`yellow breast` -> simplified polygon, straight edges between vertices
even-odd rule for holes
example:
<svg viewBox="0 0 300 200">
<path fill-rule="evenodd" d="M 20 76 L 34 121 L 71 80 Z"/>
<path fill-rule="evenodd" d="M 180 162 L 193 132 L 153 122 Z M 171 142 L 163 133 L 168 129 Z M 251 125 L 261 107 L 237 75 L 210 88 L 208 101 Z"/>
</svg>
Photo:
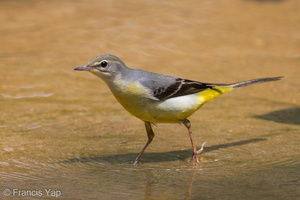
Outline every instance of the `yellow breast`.
<svg viewBox="0 0 300 200">
<path fill-rule="evenodd" d="M 226 87 L 217 87 L 213 89 L 209 89 L 198 93 L 182 96 L 181 96 L 159 101 L 154 99 L 151 95 L 150 89 L 142 85 L 138 81 L 133 83 L 125 84 L 116 83 L 119 85 L 110 88 L 112 92 L 121 105 L 130 113 L 141 120 L 156 123 L 167 123 L 178 122 L 190 116 L 204 104 L 212 100 L 216 97 L 224 93 L 231 91 L 234 88 Z"/>
</svg>

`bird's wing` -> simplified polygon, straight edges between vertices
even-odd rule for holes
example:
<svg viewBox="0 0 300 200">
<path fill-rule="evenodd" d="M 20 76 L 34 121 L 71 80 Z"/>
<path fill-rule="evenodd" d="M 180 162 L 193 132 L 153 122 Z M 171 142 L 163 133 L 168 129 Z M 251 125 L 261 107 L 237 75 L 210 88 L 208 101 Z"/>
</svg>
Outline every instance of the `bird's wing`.
<svg viewBox="0 0 300 200">
<path fill-rule="evenodd" d="M 221 84 L 205 83 L 179 78 L 148 72 L 140 70 L 135 70 L 134 73 L 135 81 L 138 80 L 138 82 L 148 89 L 150 93 L 151 99 L 156 100 L 163 100 L 175 97 L 187 95 L 192 94 L 209 89 L 214 89 L 215 86 L 227 85 L 225 84 Z"/>
<path fill-rule="evenodd" d="M 163 100 L 175 97 L 187 95 L 197 93 L 203 91 L 207 89 L 212 89 L 217 85 L 215 84 L 205 83 L 194 81 L 193 81 L 186 79 L 176 78 L 174 83 L 169 85 L 166 87 L 160 87 L 156 88 L 153 92 L 153 96 L 159 100 Z"/>
</svg>

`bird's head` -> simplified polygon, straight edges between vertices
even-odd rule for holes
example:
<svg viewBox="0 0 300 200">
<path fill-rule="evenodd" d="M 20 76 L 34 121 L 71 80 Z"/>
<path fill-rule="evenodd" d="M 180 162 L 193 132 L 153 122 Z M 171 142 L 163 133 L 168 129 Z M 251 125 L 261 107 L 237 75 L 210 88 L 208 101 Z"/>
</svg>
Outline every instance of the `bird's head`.
<svg viewBox="0 0 300 200">
<path fill-rule="evenodd" d="M 88 71 L 99 77 L 104 80 L 114 78 L 120 74 L 121 75 L 128 69 L 124 63 L 117 57 L 113 55 L 106 54 L 102 55 L 101 55 L 94 58 L 85 65 L 74 68 L 74 70 L 83 71 Z"/>
</svg>

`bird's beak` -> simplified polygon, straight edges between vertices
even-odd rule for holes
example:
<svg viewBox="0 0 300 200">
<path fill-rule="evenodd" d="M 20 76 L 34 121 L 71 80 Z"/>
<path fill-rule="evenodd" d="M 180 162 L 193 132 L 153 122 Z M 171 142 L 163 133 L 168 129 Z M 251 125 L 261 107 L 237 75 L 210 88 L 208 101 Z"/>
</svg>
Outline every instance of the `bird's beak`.
<svg viewBox="0 0 300 200">
<path fill-rule="evenodd" d="M 80 66 L 73 69 L 75 70 L 82 71 L 89 71 L 93 68 L 92 67 L 87 65 L 82 65 L 84 66 Z"/>
</svg>

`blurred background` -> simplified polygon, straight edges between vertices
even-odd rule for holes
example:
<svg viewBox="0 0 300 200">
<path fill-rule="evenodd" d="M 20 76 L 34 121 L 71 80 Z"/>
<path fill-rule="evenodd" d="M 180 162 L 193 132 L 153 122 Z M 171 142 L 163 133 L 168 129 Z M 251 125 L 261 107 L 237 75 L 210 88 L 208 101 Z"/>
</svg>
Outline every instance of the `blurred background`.
<svg viewBox="0 0 300 200">
<path fill-rule="evenodd" d="M 14 0 L 0 0 L 0 112 L 0 198 L 14 199 L 23 197 L 1 194 L 6 189 L 42 190 L 48 188 L 62 191 L 61 198 L 80 199 L 258 199 L 296 199 L 299 194 L 299 155 L 300 109 L 299 105 L 300 89 L 299 73 L 300 55 L 300 0 L 234 0 L 230 1 L 178 0 L 167 1 L 69 0 Z M 130 165 L 146 141 L 146 133 L 142 122 L 128 114 L 116 101 L 105 84 L 93 74 L 74 71 L 73 68 L 85 64 L 95 56 L 108 53 L 116 55 L 130 67 L 203 82 L 228 83 L 263 77 L 286 76 L 280 81 L 247 87 L 225 95 L 206 105 L 191 117 L 195 138 L 198 146 L 207 140 L 207 149 L 201 156 L 201 163 L 195 166 L 187 162 L 191 153 L 189 139 L 184 127 L 174 124 L 155 127 L 156 137 L 143 158 L 141 167 Z M 29 195 L 25 198 L 48 198 L 45 191 L 42 197 Z"/>
</svg>

